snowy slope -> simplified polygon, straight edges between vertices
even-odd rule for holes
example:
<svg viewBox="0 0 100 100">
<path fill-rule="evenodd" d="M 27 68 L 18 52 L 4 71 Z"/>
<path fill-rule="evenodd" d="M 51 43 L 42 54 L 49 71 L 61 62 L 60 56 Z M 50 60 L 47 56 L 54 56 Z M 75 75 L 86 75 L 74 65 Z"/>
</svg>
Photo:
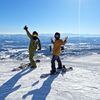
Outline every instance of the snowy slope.
<svg viewBox="0 0 100 100">
<path fill-rule="evenodd" d="M 66 57 L 62 60 L 64 65 L 65 64 L 68 67 L 73 67 L 73 71 L 70 71 L 63 75 L 60 74 L 52 76 L 48 76 L 47 78 L 40 78 L 41 75 L 47 73 L 49 73 L 50 69 L 50 58 L 46 59 L 47 58 L 40 58 L 41 60 L 41 62 L 36 64 L 39 66 L 34 70 L 29 69 L 31 68 L 26 68 L 26 69 L 14 72 L 11 72 L 12 69 L 19 66 L 22 62 L 26 63 L 28 62 L 28 58 L 23 61 L 8 60 L 4 60 L 0 61 L 0 100 L 100 100 L 100 55 L 92 55 L 90 56 L 86 56 L 78 58 L 79 57 L 70 57 L 68 58 Z"/>
</svg>

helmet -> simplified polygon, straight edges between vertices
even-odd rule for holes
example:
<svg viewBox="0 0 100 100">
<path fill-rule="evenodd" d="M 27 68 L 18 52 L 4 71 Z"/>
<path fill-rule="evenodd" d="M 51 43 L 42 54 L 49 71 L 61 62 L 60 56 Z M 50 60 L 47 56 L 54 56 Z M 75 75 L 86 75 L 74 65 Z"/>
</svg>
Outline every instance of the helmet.
<svg viewBox="0 0 100 100">
<path fill-rule="evenodd" d="M 38 37 L 38 33 L 35 31 L 31 34 L 34 36 Z"/>
<path fill-rule="evenodd" d="M 57 40 L 58 39 L 60 38 L 60 33 L 56 32 L 54 36 Z"/>
</svg>

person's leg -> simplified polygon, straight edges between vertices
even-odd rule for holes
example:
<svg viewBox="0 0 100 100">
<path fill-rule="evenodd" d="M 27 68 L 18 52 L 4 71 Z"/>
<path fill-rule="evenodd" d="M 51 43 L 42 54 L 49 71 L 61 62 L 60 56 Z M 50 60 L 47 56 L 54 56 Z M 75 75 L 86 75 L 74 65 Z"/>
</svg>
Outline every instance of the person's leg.
<svg viewBox="0 0 100 100">
<path fill-rule="evenodd" d="M 55 60 L 56 60 L 54 55 L 52 56 L 51 65 L 51 72 L 55 72 L 56 71 L 55 64 Z"/>
<path fill-rule="evenodd" d="M 34 56 L 34 51 L 30 50 L 29 53 L 29 59 L 32 66 L 30 67 L 35 68 L 37 67 L 36 64 L 36 63 L 33 58 Z"/>
<path fill-rule="evenodd" d="M 57 57 L 58 67 L 57 69 L 62 69 L 62 63 L 59 56 Z"/>
</svg>

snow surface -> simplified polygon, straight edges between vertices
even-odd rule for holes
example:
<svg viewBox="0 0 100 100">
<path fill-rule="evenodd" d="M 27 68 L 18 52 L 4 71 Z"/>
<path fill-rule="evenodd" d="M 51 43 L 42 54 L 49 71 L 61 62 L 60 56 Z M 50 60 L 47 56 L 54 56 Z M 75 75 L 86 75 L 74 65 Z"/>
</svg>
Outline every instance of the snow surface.
<svg viewBox="0 0 100 100">
<path fill-rule="evenodd" d="M 0 100 L 100 100 L 100 55 L 94 54 L 95 55 L 91 55 L 80 57 L 64 57 L 62 61 L 66 66 L 67 67 L 73 67 L 73 71 L 70 71 L 63 75 L 61 74 L 50 76 L 49 76 L 45 78 L 41 78 L 39 77 L 43 74 L 49 73 L 51 68 L 50 67 L 50 58 L 43 57 L 39 59 L 42 61 L 36 65 L 39 66 L 34 70 L 27 68 L 24 69 L 19 71 L 11 72 L 12 69 L 18 67 L 21 63 L 25 63 L 29 62 L 28 59 L 26 59 L 22 61 L 13 60 L 9 59 L 3 60 L 0 61 Z"/>
</svg>

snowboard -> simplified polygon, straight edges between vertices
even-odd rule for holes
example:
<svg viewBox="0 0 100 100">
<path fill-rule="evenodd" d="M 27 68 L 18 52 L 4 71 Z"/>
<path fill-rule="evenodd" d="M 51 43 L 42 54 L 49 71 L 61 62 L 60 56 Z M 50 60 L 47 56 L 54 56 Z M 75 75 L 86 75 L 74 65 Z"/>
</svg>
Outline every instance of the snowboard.
<svg viewBox="0 0 100 100">
<path fill-rule="evenodd" d="M 61 72 L 61 73 L 63 76 L 66 72 L 71 71 L 73 70 L 73 67 L 70 67 L 66 68 L 64 64 Z"/>
<path fill-rule="evenodd" d="M 63 67 L 63 68 L 59 70 L 57 68 L 57 71 L 53 74 L 52 75 L 49 73 L 43 74 L 39 77 L 42 78 L 47 78 L 45 77 L 56 75 L 61 73 L 63 76 L 66 72 L 74 70 L 73 69 L 73 67 L 70 67 L 66 68 L 64 64 Z"/>
<path fill-rule="evenodd" d="M 21 63 L 19 67 L 12 69 L 12 71 L 18 71 L 27 67 L 31 67 L 31 64 L 30 63 L 26 63 L 25 65 L 25 63 Z M 38 63 L 41 61 L 39 60 L 34 61 L 37 63 Z"/>
<path fill-rule="evenodd" d="M 18 71 L 27 67 L 30 67 L 32 65 L 29 63 L 25 63 L 27 64 L 22 63 L 19 67 L 12 69 L 12 71 Z"/>
<path fill-rule="evenodd" d="M 39 77 L 42 78 L 47 78 L 49 76 L 53 76 L 59 74 L 61 72 L 55 72 L 55 73 L 51 75 L 50 73 L 43 74 Z"/>
</svg>

